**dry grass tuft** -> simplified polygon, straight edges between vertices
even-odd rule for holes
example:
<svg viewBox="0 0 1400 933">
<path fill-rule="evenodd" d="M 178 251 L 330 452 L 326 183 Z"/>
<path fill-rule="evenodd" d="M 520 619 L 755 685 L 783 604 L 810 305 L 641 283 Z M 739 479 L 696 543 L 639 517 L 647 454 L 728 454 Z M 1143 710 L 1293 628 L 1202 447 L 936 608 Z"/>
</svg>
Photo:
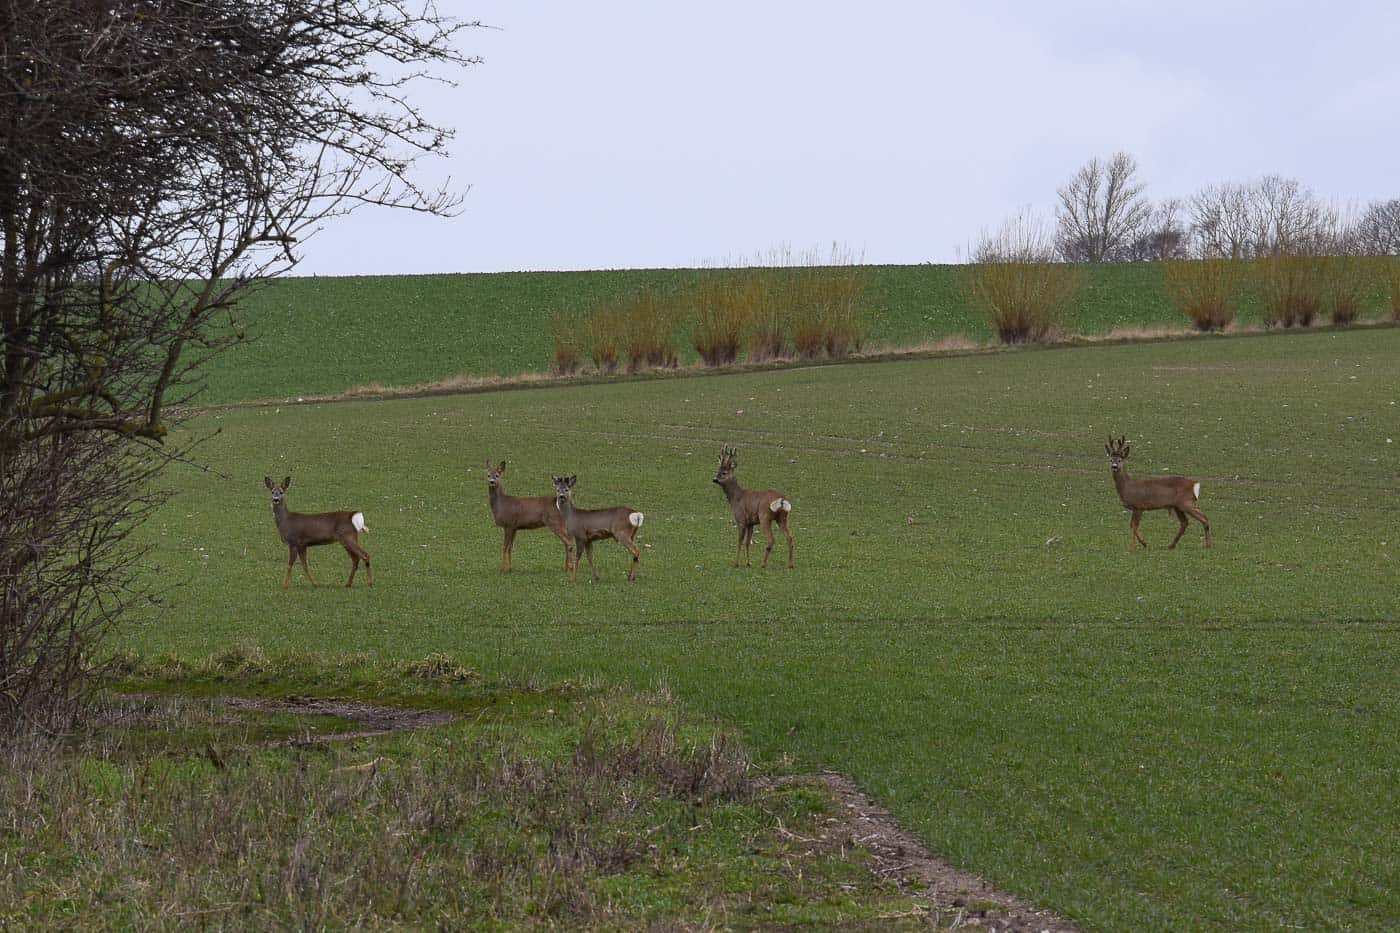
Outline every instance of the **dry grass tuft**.
<svg viewBox="0 0 1400 933">
<path fill-rule="evenodd" d="M 1368 268 L 1362 256 L 1342 254 L 1321 258 L 1320 263 L 1321 289 L 1324 303 L 1329 319 L 1333 325 L 1347 325 L 1355 322 L 1361 317 L 1366 293 L 1371 285 Z"/>
<path fill-rule="evenodd" d="M 1321 257 L 1299 254 L 1278 254 L 1265 257 L 1256 261 L 1257 288 L 1260 298 L 1260 316 L 1266 326 L 1288 328 L 1294 326 L 1309 327 L 1323 308 L 1323 262 Z"/>
<path fill-rule="evenodd" d="M 964 286 L 970 302 L 982 310 L 1001 342 L 1011 344 L 1048 341 L 1057 333 L 1064 315 L 1076 299 L 1081 286 L 1082 276 L 1078 267 L 1055 261 L 1053 241 L 1044 225 L 1027 212 L 1010 219 L 994 234 L 984 235 L 975 249 Z"/>
<path fill-rule="evenodd" d="M 1232 258 L 1205 258 L 1200 259 L 1174 260 L 1163 262 L 1162 267 L 1166 291 L 1175 305 L 1192 323 L 1196 329 L 1205 332 L 1223 330 L 1233 322 L 1237 309 L 1242 278 L 1240 260 Z"/>
<path fill-rule="evenodd" d="M 551 371 L 560 376 L 569 376 L 577 373 L 581 365 L 584 352 L 584 344 L 583 323 L 576 315 L 557 313 L 550 318 L 550 328 L 553 346 L 551 365 Z"/>
<path fill-rule="evenodd" d="M 711 275 L 697 281 L 688 296 L 695 320 L 691 333 L 691 340 L 703 366 L 725 366 L 735 362 L 743 345 L 748 324 L 749 309 L 743 297 L 741 280 L 734 276 Z"/>
</svg>

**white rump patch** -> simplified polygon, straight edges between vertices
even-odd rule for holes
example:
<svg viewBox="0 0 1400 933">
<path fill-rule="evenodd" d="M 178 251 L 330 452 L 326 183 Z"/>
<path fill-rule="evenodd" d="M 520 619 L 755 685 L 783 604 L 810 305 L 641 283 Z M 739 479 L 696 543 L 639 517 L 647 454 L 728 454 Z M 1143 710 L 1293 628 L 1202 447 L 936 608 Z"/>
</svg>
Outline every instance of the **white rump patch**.
<svg viewBox="0 0 1400 933">
<path fill-rule="evenodd" d="M 632 512 L 629 516 L 629 522 L 634 528 L 638 528 L 642 526 L 644 519 L 644 514 L 640 512 Z"/>
<path fill-rule="evenodd" d="M 351 517 L 352 524 L 357 532 L 368 530 L 364 519 L 363 513 L 359 512 L 354 512 Z"/>
<path fill-rule="evenodd" d="M 774 500 L 770 505 L 770 510 L 775 513 L 781 511 L 786 512 L 790 512 L 792 508 L 792 504 L 784 498 L 779 498 Z"/>
<path fill-rule="evenodd" d="M 1193 484 L 1193 495 L 1195 498 L 1199 498 L 1201 482 L 1197 482 Z"/>
</svg>

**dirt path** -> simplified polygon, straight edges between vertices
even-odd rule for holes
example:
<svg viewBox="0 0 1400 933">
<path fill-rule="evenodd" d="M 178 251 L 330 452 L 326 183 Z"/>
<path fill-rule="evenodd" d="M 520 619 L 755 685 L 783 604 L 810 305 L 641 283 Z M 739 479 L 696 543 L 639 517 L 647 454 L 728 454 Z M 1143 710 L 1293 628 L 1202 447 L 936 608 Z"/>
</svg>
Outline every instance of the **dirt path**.
<svg viewBox="0 0 1400 933">
<path fill-rule="evenodd" d="M 995 931 L 1050 931 L 1064 933 L 1078 929 L 1071 921 L 991 887 L 983 878 L 962 870 L 933 855 L 915 835 L 900 825 L 888 811 L 867 795 L 846 775 L 832 771 L 814 775 L 794 775 L 772 779 L 771 784 L 811 783 L 823 785 L 835 800 L 837 810 L 823 820 L 818 837 L 810 838 L 788 835 L 814 851 L 828 853 L 858 846 L 872 854 L 876 873 L 929 902 L 931 918 L 953 925 Z"/>
</svg>

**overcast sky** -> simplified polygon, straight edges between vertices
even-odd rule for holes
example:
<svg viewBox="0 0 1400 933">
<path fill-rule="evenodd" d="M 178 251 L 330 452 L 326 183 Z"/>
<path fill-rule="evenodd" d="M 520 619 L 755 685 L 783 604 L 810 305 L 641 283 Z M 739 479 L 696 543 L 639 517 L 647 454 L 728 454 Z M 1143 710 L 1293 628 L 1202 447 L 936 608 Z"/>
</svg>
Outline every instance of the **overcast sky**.
<svg viewBox="0 0 1400 933">
<path fill-rule="evenodd" d="M 979 232 L 1027 205 L 1051 214 L 1055 188 L 1089 157 L 1125 150 L 1136 156 L 1152 197 L 1185 196 L 1204 184 L 1276 173 L 1297 177 L 1323 197 L 1344 204 L 1400 195 L 1400 11 L 1391 3 L 1097 2 L 709 2 L 704 4 L 439 0 L 442 11 L 495 27 L 462 33 L 461 49 L 486 61 L 460 74 L 457 88 L 422 86 L 415 98 L 429 116 L 458 129 L 450 158 L 424 166 L 425 175 L 470 187 L 461 216 L 446 219 L 368 210 L 333 223 L 308 244 L 297 274 L 405 273 L 689 266 L 764 253 L 783 245 L 799 251 L 838 242 L 871 263 L 956 262 Z"/>
</svg>

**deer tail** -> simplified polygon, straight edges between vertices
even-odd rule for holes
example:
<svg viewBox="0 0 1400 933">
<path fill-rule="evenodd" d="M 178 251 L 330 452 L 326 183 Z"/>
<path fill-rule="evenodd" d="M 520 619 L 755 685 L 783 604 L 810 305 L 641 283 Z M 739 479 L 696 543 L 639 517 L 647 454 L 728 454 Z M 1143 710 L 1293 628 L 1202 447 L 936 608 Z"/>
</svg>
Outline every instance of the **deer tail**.
<svg viewBox="0 0 1400 933">
<path fill-rule="evenodd" d="M 1193 498 L 1199 499 L 1201 485 L 1199 481 L 1193 482 Z"/>
<path fill-rule="evenodd" d="M 629 523 L 634 528 L 640 528 L 644 521 L 644 514 L 641 512 L 631 512 L 629 515 Z"/>
<path fill-rule="evenodd" d="M 792 504 L 785 497 L 779 497 L 770 503 L 770 510 L 775 513 L 782 512 L 790 512 L 792 508 Z"/>
<path fill-rule="evenodd" d="M 357 532 L 362 532 L 367 531 L 365 520 L 362 512 L 354 512 L 351 517 L 352 525 Z"/>
</svg>

